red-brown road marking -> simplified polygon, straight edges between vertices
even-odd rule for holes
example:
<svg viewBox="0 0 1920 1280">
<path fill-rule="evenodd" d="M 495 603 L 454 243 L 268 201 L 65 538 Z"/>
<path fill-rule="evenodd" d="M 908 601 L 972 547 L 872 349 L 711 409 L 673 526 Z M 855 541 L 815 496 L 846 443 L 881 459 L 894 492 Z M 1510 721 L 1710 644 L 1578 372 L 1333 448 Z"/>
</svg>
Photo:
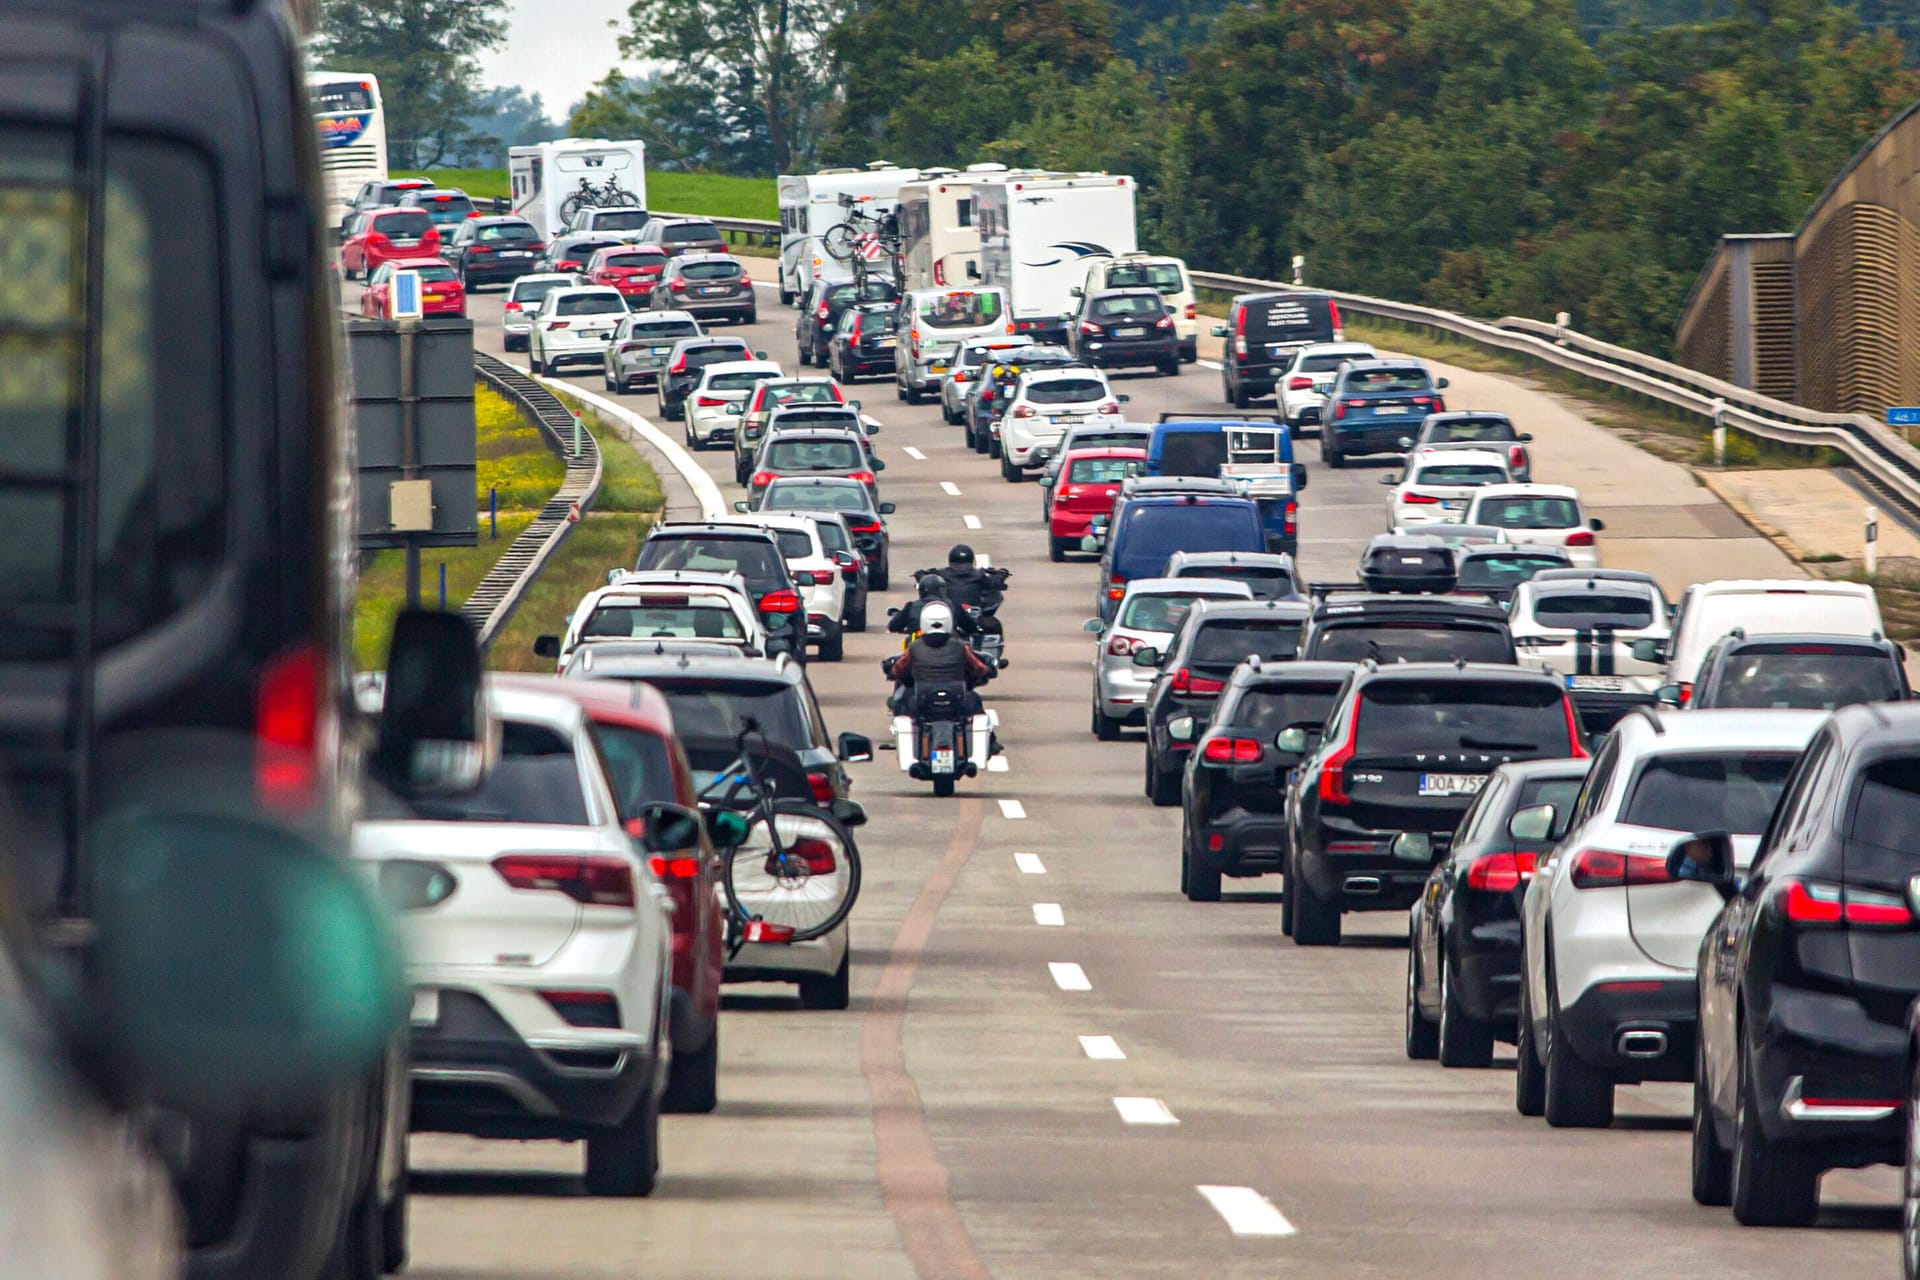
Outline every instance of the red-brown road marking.
<svg viewBox="0 0 1920 1280">
<path fill-rule="evenodd" d="M 902 1036 L 908 998 L 923 954 L 944 901 L 971 854 L 980 831 L 983 806 L 978 798 L 960 801 L 954 833 L 945 854 L 924 883 L 900 926 L 861 1029 L 861 1068 L 869 1084 L 876 1144 L 876 1173 L 883 1200 L 900 1233 L 905 1253 L 921 1280 L 990 1280 L 950 1196 L 949 1179 L 929 1133 L 921 1099 L 905 1064 Z"/>
</svg>

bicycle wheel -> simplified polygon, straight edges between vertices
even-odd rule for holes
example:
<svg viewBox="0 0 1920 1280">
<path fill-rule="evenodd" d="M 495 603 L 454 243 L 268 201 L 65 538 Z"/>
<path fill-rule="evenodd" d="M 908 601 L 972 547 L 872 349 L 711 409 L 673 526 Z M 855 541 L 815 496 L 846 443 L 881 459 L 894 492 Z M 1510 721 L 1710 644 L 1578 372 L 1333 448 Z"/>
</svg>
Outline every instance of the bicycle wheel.
<svg viewBox="0 0 1920 1280">
<path fill-rule="evenodd" d="M 822 237 L 822 243 L 829 255 L 837 261 L 845 262 L 853 258 L 857 230 L 851 222 L 842 222 L 830 228 Z"/>
<path fill-rule="evenodd" d="M 604 191 L 609 206 L 638 206 L 640 201 L 633 193 L 620 186 L 610 179 Z"/>
<path fill-rule="evenodd" d="M 804 941 L 825 935 L 846 919 L 857 897 L 861 876 L 859 856 L 852 834 L 840 821 L 804 800 L 778 800 L 773 805 L 773 822 L 782 848 L 776 853 L 765 816 L 754 820 L 742 845 L 723 854 L 723 886 L 730 906 L 740 918 L 764 922 L 763 931 L 777 935 L 764 940 Z"/>
<path fill-rule="evenodd" d="M 571 222 L 575 213 L 586 204 L 588 197 L 587 193 L 576 190 L 563 201 L 560 207 L 560 217 L 563 224 Z"/>
</svg>

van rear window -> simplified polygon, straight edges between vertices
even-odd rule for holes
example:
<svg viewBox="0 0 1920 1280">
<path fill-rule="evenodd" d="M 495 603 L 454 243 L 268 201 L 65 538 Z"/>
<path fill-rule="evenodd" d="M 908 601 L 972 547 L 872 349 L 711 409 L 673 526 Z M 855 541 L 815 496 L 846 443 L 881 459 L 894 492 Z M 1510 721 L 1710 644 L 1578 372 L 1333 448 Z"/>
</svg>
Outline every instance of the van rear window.
<svg viewBox="0 0 1920 1280">
<path fill-rule="evenodd" d="M 599 230 L 624 231 L 634 231 L 642 229 L 650 219 L 650 215 L 643 211 L 600 212 L 592 218 L 592 225 Z"/>
<path fill-rule="evenodd" d="M 1245 330 L 1247 336 L 1256 340 L 1288 343 L 1333 340 L 1332 308 L 1326 298 L 1306 298 L 1289 295 L 1251 298 L 1244 304 Z"/>
<path fill-rule="evenodd" d="M 705 222 L 696 222 L 669 225 L 663 229 L 662 240 L 668 243 L 692 243 L 712 241 L 720 241 L 722 237 L 714 224 Z"/>
<path fill-rule="evenodd" d="M 1183 291 L 1185 284 L 1180 267 L 1173 263 L 1155 263 L 1151 264 L 1127 264 L 1112 268 L 1107 274 L 1107 287 L 1114 288 L 1151 287 L 1164 296 L 1173 296 Z"/>
<path fill-rule="evenodd" d="M 1478 681 L 1450 679 L 1441 681 L 1397 680 L 1373 683 L 1363 690 L 1356 732 L 1356 750 L 1366 756 L 1406 756 L 1460 751 L 1554 757 L 1569 755 L 1572 747 L 1564 691 L 1544 681 Z"/>
<path fill-rule="evenodd" d="M 1157 571 L 1175 551 L 1254 551 L 1266 549 L 1257 517 L 1244 502 L 1201 502 L 1135 507 L 1124 515 L 1124 526 L 1118 531 L 1114 554 L 1115 562 L 1126 567 L 1131 577 L 1145 571 Z"/>
<path fill-rule="evenodd" d="M 1217 477 L 1229 457 L 1229 443 L 1226 431 L 1220 427 L 1214 429 L 1166 431 L 1161 438 L 1159 474 L 1169 476 Z"/>
</svg>

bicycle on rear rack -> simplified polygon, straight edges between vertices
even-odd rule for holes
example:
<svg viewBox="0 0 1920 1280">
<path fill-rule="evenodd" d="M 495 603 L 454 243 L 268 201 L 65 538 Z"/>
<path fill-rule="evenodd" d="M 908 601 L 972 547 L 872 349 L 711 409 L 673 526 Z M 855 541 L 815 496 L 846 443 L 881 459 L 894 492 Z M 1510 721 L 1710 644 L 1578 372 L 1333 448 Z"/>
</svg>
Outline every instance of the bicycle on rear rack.
<svg viewBox="0 0 1920 1280">
<path fill-rule="evenodd" d="M 846 919 L 857 899 L 861 878 L 859 854 L 851 831 L 842 821 L 807 800 L 777 797 L 751 744 L 757 738 L 761 756 L 767 754 L 768 743 L 755 720 L 745 716 L 734 742 L 738 755 L 701 793 L 702 807 L 732 811 L 743 820 L 738 842 L 718 849 L 722 885 L 727 900 L 729 958 L 748 942 L 793 943 L 823 937 Z"/>
</svg>

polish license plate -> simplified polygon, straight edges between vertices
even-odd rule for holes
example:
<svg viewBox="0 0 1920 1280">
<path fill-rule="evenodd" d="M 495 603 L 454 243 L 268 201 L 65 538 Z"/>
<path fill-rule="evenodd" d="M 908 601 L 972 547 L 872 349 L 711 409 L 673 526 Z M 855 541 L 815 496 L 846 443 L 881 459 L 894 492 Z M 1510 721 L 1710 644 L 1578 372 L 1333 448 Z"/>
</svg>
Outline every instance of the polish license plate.
<svg viewBox="0 0 1920 1280">
<path fill-rule="evenodd" d="M 1622 678 L 1611 676 L 1574 675 L 1566 677 L 1569 689 L 1580 690 L 1618 692 L 1624 691 L 1625 685 Z"/>
<path fill-rule="evenodd" d="M 1457 796 L 1478 794 L 1486 782 L 1486 775 L 1432 774 L 1421 774 L 1419 784 L 1419 796 Z"/>
<path fill-rule="evenodd" d="M 412 994 L 410 1021 L 412 1025 L 425 1027 L 438 1025 L 440 1005 L 440 991 L 436 988 L 415 988 Z"/>
<path fill-rule="evenodd" d="M 934 773 L 945 774 L 952 774 L 955 769 L 955 751 L 949 747 L 945 749 L 936 749 L 932 754 L 931 768 Z"/>
<path fill-rule="evenodd" d="M 1405 415 L 1408 411 L 1407 406 L 1397 405 L 1383 405 L 1374 407 L 1374 414 L 1379 415 Z"/>
<path fill-rule="evenodd" d="M 1131 338 L 1144 336 L 1145 332 L 1144 327 L 1127 327 L 1115 329 L 1115 336 L 1122 338 Z"/>
</svg>

